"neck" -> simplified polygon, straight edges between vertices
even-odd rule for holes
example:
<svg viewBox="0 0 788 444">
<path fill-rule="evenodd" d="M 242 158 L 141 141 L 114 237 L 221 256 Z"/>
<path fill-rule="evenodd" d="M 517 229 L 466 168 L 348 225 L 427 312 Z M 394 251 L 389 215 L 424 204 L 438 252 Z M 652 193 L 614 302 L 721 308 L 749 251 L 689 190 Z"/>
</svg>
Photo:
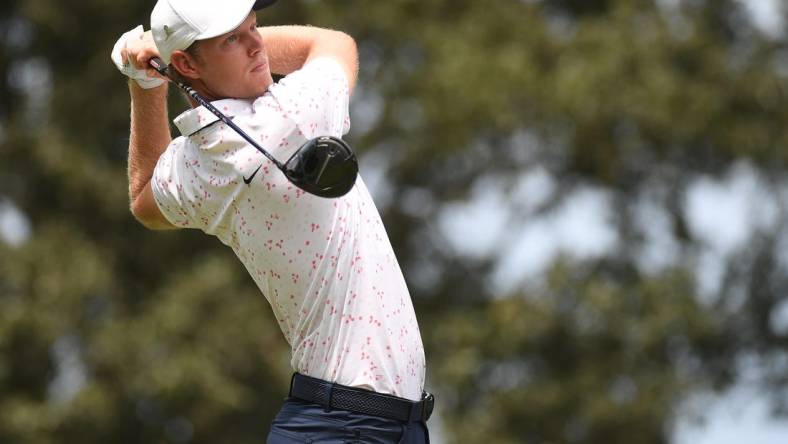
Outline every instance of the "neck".
<svg viewBox="0 0 788 444">
<path fill-rule="evenodd" d="M 227 97 L 222 97 L 215 93 L 209 88 L 201 81 L 198 79 L 196 79 L 191 82 L 190 86 L 197 92 L 197 94 L 207 101 L 210 102 L 222 99 Z M 190 96 L 188 96 L 188 100 L 193 108 L 200 106 L 196 100 Z"/>
</svg>

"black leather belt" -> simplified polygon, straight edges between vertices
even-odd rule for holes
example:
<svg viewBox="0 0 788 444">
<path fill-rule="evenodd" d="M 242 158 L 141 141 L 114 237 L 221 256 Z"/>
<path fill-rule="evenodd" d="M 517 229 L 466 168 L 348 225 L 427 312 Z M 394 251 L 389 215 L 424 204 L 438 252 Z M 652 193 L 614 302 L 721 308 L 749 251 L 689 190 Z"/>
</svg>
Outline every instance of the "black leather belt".
<svg viewBox="0 0 788 444">
<path fill-rule="evenodd" d="M 332 383 L 295 372 L 291 381 L 290 396 L 305 401 L 325 406 L 325 407 L 349 411 L 392 419 L 404 422 L 426 422 L 432 414 L 434 403 L 434 396 L 425 392 L 422 396 L 422 400 L 418 402 L 386 394 L 378 393 L 373 391 Z"/>
</svg>

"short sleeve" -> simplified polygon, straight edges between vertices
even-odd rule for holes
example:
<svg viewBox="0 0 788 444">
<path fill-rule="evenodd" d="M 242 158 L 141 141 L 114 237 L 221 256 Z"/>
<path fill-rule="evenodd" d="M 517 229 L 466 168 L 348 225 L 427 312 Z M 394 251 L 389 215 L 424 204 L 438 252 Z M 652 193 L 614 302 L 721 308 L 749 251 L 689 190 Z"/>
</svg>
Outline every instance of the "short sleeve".
<svg viewBox="0 0 788 444">
<path fill-rule="evenodd" d="M 179 139 L 175 139 L 165 151 L 158 160 L 151 179 L 151 187 L 154 199 L 161 212 L 169 222 L 178 227 L 185 228 L 200 228 L 193 223 L 196 215 L 194 201 L 191 197 L 190 187 L 183 183 L 187 175 L 185 171 L 187 164 Z"/>
<path fill-rule="evenodd" d="M 349 110 L 349 90 L 347 77 L 343 69 L 337 61 L 328 57 L 320 57 L 310 61 L 299 70 L 292 73 L 270 87 L 269 91 L 279 104 L 286 115 L 295 122 L 306 138 L 311 138 L 328 135 L 340 137 L 348 132 L 350 127 Z"/>
</svg>

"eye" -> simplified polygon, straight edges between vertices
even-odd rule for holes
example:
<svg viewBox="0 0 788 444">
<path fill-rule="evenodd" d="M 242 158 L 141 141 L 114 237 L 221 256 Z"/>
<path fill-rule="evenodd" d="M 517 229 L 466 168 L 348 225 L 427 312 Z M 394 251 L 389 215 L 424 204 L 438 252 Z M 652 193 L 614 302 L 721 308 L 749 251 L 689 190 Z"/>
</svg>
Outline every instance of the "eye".
<svg viewBox="0 0 788 444">
<path fill-rule="evenodd" d="M 237 39 L 237 35 L 234 34 L 227 37 L 226 42 L 231 43 L 235 42 Z"/>
</svg>

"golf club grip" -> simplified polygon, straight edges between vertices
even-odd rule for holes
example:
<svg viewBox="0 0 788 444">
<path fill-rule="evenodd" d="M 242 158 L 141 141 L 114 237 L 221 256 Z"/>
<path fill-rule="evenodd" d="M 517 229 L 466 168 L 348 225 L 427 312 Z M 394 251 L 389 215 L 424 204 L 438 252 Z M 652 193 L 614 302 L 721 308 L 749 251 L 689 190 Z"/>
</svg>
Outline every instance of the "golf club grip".
<svg viewBox="0 0 788 444">
<path fill-rule="evenodd" d="M 168 78 L 202 106 L 218 117 L 222 122 L 226 124 L 275 164 L 279 169 L 284 171 L 284 165 L 270 154 L 270 153 L 257 144 L 253 139 L 227 117 L 201 96 L 192 88 L 188 85 L 181 82 L 169 75 L 168 68 L 160 58 L 154 57 L 149 60 L 149 64 L 160 74 Z"/>
</svg>

